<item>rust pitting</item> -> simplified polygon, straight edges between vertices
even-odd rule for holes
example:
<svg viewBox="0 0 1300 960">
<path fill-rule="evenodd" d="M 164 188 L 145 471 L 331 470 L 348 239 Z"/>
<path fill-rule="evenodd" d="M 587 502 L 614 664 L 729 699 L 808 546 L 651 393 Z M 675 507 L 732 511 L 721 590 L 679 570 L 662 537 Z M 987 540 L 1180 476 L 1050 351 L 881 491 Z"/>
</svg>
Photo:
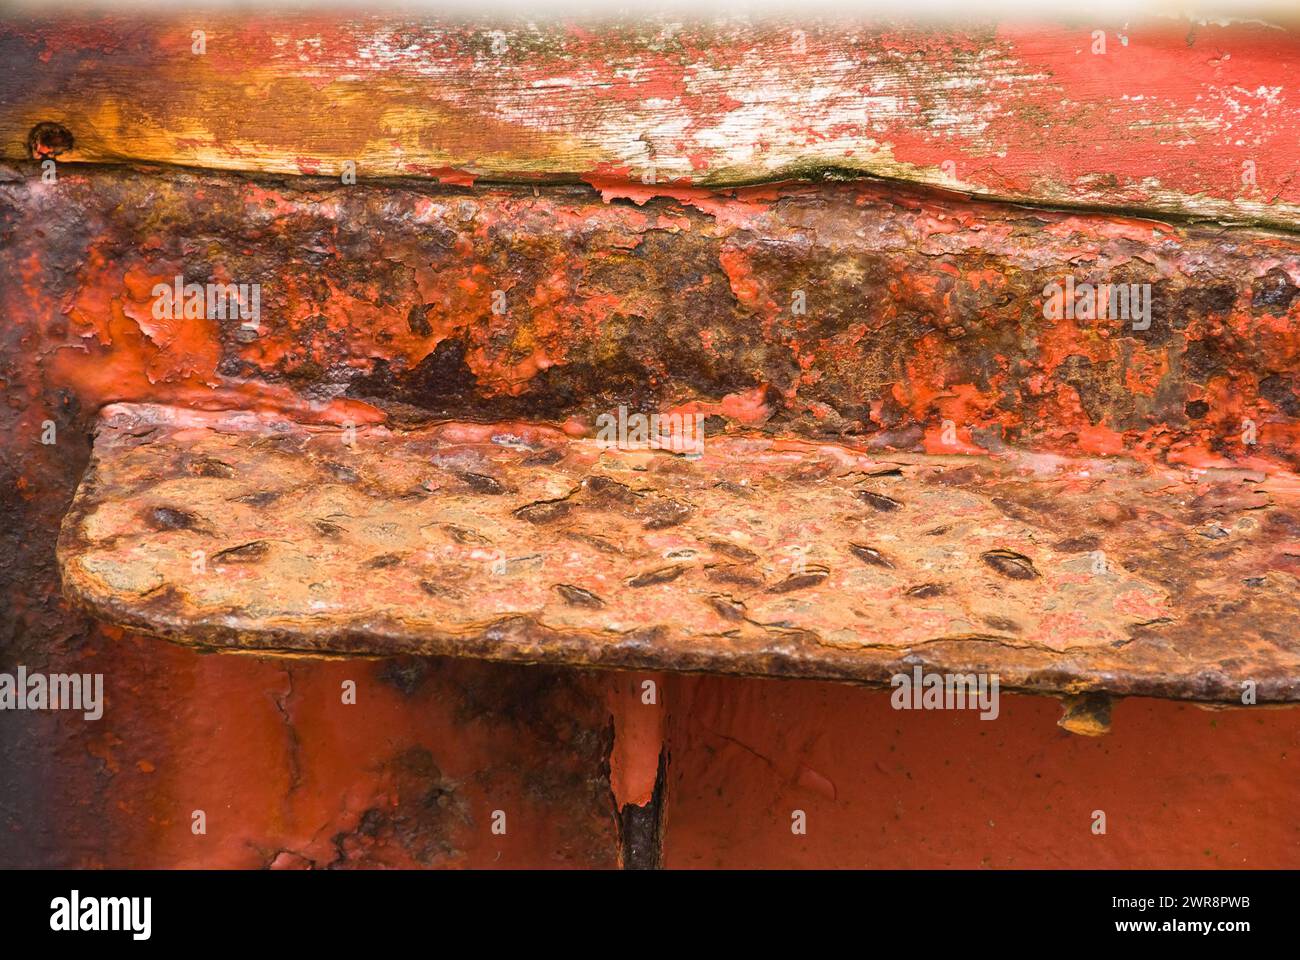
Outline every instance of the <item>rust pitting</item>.
<svg viewBox="0 0 1300 960">
<path fill-rule="evenodd" d="M 284 421 L 119 405 L 109 409 L 97 435 L 91 482 L 79 492 L 64 523 L 59 552 L 68 597 L 107 620 L 184 643 L 257 651 L 335 655 L 449 654 L 489 659 L 884 682 L 912 657 L 946 670 L 998 672 L 1007 689 L 1078 690 L 1232 700 L 1246 678 L 1258 684 L 1261 700 L 1300 700 L 1300 658 L 1285 639 L 1296 614 L 1295 481 L 1238 471 L 1191 475 L 1129 460 L 1050 461 L 1008 451 L 998 459 L 892 454 L 886 466 L 869 449 L 742 435 L 717 437 L 695 461 L 665 453 L 611 451 L 588 439 L 555 440 L 564 455 L 548 465 L 527 464 L 530 448 L 491 440 L 521 428 L 450 423 L 406 431 L 370 428 L 347 447 L 339 430 Z M 163 483 L 198 521 L 142 529 L 139 504 Z M 848 509 L 866 472 L 889 469 L 893 509 L 863 515 Z M 647 504 L 688 502 L 692 508 L 670 526 L 649 526 Z M 231 465 L 232 476 L 197 476 L 185 466 L 202 456 Z M 207 577 L 187 574 L 194 548 L 223 557 Z M 503 492 L 478 492 L 463 483 L 464 471 L 499 479 Z M 1231 549 L 1200 536 L 1210 515 L 1230 537 Z M 539 528 L 530 509 L 566 503 Z M 736 498 L 722 483 L 740 485 L 758 496 Z M 407 491 L 421 481 L 433 492 L 412 500 Z M 281 492 L 265 505 L 247 494 Z M 858 541 L 865 527 L 879 548 Z"/>
<path fill-rule="evenodd" d="M 982 554 L 981 559 L 989 566 L 1000 574 L 1010 579 L 1023 580 L 1030 580 L 1038 578 L 1039 574 L 1030 558 L 1014 551 L 1003 549 L 995 549 Z"/>
<path fill-rule="evenodd" d="M 13 275 L 23 304 L 49 303 L 41 328 L 79 348 L 52 353 L 52 375 L 92 410 L 106 400 L 167 397 L 207 405 L 276 408 L 307 419 L 414 424 L 441 418 L 545 421 L 581 433 L 620 404 L 645 413 L 677 410 L 705 416 L 706 434 L 759 427 L 776 434 L 863 441 L 881 449 L 990 451 L 1006 446 L 1086 456 L 1117 454 L 1200 467 L 1235 463 L 1267 469 L 1300 467 L 1293 328 L 1299 308 L 1300 239 L 1258 230 L 1221 230 L 969 201 L 916 188 L 866 182 L 772 187 L 776 201 L 735 207 L 658 198 L 636 205 L 608 204 L 588 188 L 553 187 L 540 197 L 506 185 L 477 189 L 475 219 L 460 220 L 455 190 L 419 185 L 298 185 L 209 174 L 79 170 L 60 175 L 60 209 L 69 213 L 54 247 L 42 242 L 46 203 L 25 178 L 9 184 L 1 199 L 13 223 L 14 264 L 42 257 L 41 276 Z M 159 328 L 150 314 L 149 290 L 179 274 L 201 282 L 219 276 L 264 278 L 267 321 L 255 343 L 238 339 L 239 323 L 202 322 Z M 1153 284 L 1152 328 L 1135 332 L 1122 323 L 1049 320 L 1043 314 L 1043 289 L 1068 274 L 1081 281 Z M 805 317 L 789 314 L 790 296 L 816 290 Z M 384 258 L 353 257 L 377 235 L 385 237 Z M 936 315 L 965 331 L 954 341 L 926 319 Z M 1259 425 L 1253 446 L 1239 441 L 1243 418 Z M 492 311 L 492 290 L 511 291 L 505 314 Z M 193 255 L 213 237 L 231 238 L 215 254 Z M 501 230 L 523 217 L 529 229 Z"/>
<path fill-rule="evenodd" d="M 881 567 L 891 568 L 895 565 L 883 554 L 875 548 L 861 544 L 849 543 L 849 551 L 862 562 Z"/>
</svg>

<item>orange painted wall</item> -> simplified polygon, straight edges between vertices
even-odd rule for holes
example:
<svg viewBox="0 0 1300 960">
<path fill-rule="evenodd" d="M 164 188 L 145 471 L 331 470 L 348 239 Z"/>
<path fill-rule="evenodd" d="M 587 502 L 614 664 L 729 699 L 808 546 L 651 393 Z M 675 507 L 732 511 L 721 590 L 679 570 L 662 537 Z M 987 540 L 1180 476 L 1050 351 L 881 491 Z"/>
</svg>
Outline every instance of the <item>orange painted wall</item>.
<svg viewBox="0 0 1300 960">
<path fill-rule="evenodd" d="M 670 867 L 1057 868 L 1300 868 L 1300 709 L 1249 708 L 1215 711 L 1172 702 L 1138 699 L 1116 703 L 1109 736 L 1081 738 L 1056 727 L 1061 707 L 1049 698 L 1004 695 L 998 720 L 983 721 L 971 712 L 894 711 L 886 692 L 824 683 L 682 677 L 667 686 L 669 776 L 665 825 L 665 864 Z M 807 835 L 791 835 L 791 810 L 807 812 Z M 1106 811 L 1107 835 L 1092 834 L 1092 810 Z"/>
</svg>

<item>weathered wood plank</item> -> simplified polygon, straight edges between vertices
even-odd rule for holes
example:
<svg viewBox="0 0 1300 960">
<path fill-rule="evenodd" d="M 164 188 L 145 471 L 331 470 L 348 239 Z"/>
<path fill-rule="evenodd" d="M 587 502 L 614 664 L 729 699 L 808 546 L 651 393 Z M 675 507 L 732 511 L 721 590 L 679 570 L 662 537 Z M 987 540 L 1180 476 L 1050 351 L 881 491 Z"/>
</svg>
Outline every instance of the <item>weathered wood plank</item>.
<svg viewBox="0 0 1300 960">
<path fill-rule="evenodd" d="M 986 195 L 1045 203 L 1124 207 L 1297 226 L 1300 222 L 1300 38 L 1292 28 L 1259 22 L 1203 23 L 1171 19 L 1128 25 L 1087 22 L 937 28 L 805 20 L 751 23 L 521 26 L 366 18 L 186 16 L 155 20 L 114 17 L 9 22 L 0 31 L 0 146 L 6 159 L 27 155 L 30 130 L 41 121 L 62 124 L 76 140 L 64 159 L 97 162 L 142 160 L 236 170 L 339 175 L 350 160 L 361 177 L 400 175 L 454 180 L 547 178 L 719 186 L 808 175 L 831 169 L 900 178 Z M 195 30 L 204 30 L 204 53 L 193 53 Z M 1104 33 L 1105 53 L 1095 53 L 1097 29 Z"/>
</svg>

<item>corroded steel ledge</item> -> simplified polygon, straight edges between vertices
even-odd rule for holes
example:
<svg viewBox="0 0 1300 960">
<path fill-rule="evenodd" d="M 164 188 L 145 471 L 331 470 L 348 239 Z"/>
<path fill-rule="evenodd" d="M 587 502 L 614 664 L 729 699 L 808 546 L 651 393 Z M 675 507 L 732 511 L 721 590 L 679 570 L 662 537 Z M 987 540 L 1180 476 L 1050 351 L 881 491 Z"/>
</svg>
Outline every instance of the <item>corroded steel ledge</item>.
<svg viewBox="0 0 1300 960">
<path fill-rule="evenodd" d="M 1300 700 L 1300 648 L 1293 629 L 1300 611 L 1300 484 L 1294 476 L 1232 471 L 1182 473 L 1119 459 L 1076 460 L 1012 453 L 991 457 L 882 454 L 843 446 L 738 434 L 710 437 L 695 459 L 667 451 L 614 449 L 537 425 L 444 423 L 407 432 L 305 426 L 262 413 L 220 414 L 121 404 L 105 411 L 91 464 L 62 527 L 59 556 L 67 596 L 103 619 L 190 645 L 242 651 L 321 655 L 441 654 L 503 660 L 881 682 L 918 664 L 938 671 L 996 673 L 1005 687 L 1057 693 L 1091 690 L 1237 703 L 1248 680 L 1262 703 Z"/>
<path fill-rule="evenodd" d="M 993 451 L 1008 447 L 1081 456 L 1120 454 L 1189 466 L 1300 470 L 1300 237 L 1023 208 L 867 181 L 656 197 L 649 191 L 372 185 L 182 173 L 70 169 L 45 185 L 35 164 L 0 181 L 0 220 L 8 255 L 0 259 L 0 308 L 33 330 L 35 348 L 15 348 L 8 362 L 35 365 L 30 378 L 68 390 L 88 413 L 113 400 L 278 409 L 296 418 L 345 420 L 520 419 L 585 423 L 623 403 L 635 410 L 704 412 L 712 422 L 928 453 Z M 1044 289 L 1069 277 L 1078 282 L 1151 285 L 1151 323 L 1045 317 Z M 261 316 L 256 332 L 235 320 L 155 316 L 154 288 L 185 282 L 259 282 Z M 1254 444 L 1243 442 L 1243 422 L 1254 423 Z M 947 420 L 958 443 L 944 441 Z"/>
</svg>

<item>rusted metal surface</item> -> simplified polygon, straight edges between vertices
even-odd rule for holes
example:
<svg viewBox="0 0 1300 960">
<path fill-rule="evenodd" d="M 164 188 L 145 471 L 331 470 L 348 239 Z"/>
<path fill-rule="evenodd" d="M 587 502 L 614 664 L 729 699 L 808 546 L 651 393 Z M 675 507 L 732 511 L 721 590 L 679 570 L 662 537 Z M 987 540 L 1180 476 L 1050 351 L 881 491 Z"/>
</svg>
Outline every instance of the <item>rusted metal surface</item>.
<svg viewBox="0 0 1300 960">
<path fill-rule="evenodd" d="M 1236 470 L 1185 474 L 1117 459 L 1082 461 L 1009 454 L 996 458 L 883 455 L 844 447 L 732 435 L 711 438 L 696 460 L 664 451 L 608 449 L 543 427 L 448 423 L 400 434 L 377 426 L 357 434 L 264 417 L 120 406 L 107 410 L 90 468 L 64 525 L 59 551 L 67 594 L 99 617 L 185 643 L 248 650 L 326 654 L 442 654 L 572 664 L 885 681 L 914 661 L 946 672 L 995 672 L 1006 686 L 1048 691 L 1099 690 L 1238 702 L 1246 680 L 1268 701 L 1300 699 L 1300 652 L 1293 629 L 1300 606 L 1300 483 Z"/>
<path fill-rule="evenodd" d="M 0 186 L 9 255 L 1 264 L 3 307 L 35 333 L 29 353 L 12 352 L 9 365 L 37 364 L 31 380 L 64 391 L 91 412 L 108 400 L 165 400 L 208 407 L 277 408 L 304 419 L 363 422 L 524 418 L 590 429 L 609 410 L 703 412 L 715 422 L 820 438 L 858 437 L 875 446 L 938 452 L 1019 448 L 1083 456 L 1121 454 L 1188 465 L 1300 470 L 1300 238 L 1266 231 L 1210 229 L 1115 217 L 1031 210 L 870 183 L 771 187 L 730 196 L 702 193 L 630 203 L 583 188 L 450 188 L 259 182 L 232 176 L 69 170 L 47 186 L 34 165 Z M 261 283 L 261 325 L 254 336 L 239 321 L 154 317 L 154 288 L 185 281 Z M 1141 332 L 1122 320 L 1048 319 L 1043 290 L 1066 280 L 1151 285 L 1151 326 Z M 1245 420 L 1257 425 L 1255 445 L 1241 442 Z M 944 421 L 951 421 L 956 443 L 944 442 Z"/>
<path fill-rule="evenodd" d="M 1061 728 L 1079 736 L 1102 736 L 1110 733 L 1111 723 L 1112 699 L 1104 694 L 1092 693 L 1078 696 L 1070 697 L 1065 700 L 1063 714 L 1058 723 Z"/>
<path fill-rule="evenodd" d="M 435 658 L 334 661 L 206 655 L 104 626 L 89 631 L 75 668 L 105 673 L 107 706 L 101 723 L 67 722 L 52 753 L 31 750 L 51 774 L 52 785 L 34 796 L 50 812 L 52 850 L 34 852 L 36 817 L 14 810 L 0 848 L 0 864 L 11 867 L 58 863 L 73 867 L 266 869 L 609 868 L 617 866 L 618 816 L 603 765 L 610 750 L 609 716 L 597 693 L 607 678 L 577 670 Z M 8 714 L 2 732 L 16 737 L 28 715 Z M 194 809 L 207 812 L 207 832 L 198 837 L 190 829 Z M 355 705 L 340 702 L 345 683 L 355 686 Z M 505 813 L 504 833 L 492 830 L 497 810 Z M 0 795 L 12 787 L 6 776 Z"/>
<path fill-rule="evenodd" d="M 579 179 L 724 186 L 839 169 L 1030 201 L 1153 209 L 1174 213 L 1295 225 L 1300 224 L 1298 50 L 1291 17 L 1232 20 L 1090 16 L 1062 22 L 881 23 L 797 15 L 763 21 L 640 16 L 635 23 L 523 24 L 517 21 L 199 13 L 160 18 L 107 16 L 12 21 L 0 27 L 0 157 L 27 157 L 29 132 L 39 122 L 58 122 L 75 137 L 66 159 L 106 162 L 141 160 L 237 170 L 338 176 L 351 161 L 359 177 L 434 177 L 455 183 L 486 179 Z"/>
<path fill-rule="evenodd" d="M 85 207 L 76 172 L 60 168 L 58 183 L 42 187 L 36 167 L 29 174 L 3 169 L 0 208 L 0 379 L 7 399 L 0 407 L 0 669 L 103 673 L 106 705 L 103 719 L 87 723 L 78 712 L 3 711 L 0 718 L 0 865 L 93 867 L 616 866 L 619 816 L 606 765 L 613 735 L 603 697 L 608 678 L 576 671 L 438 658 L 348 662 L 216 657 L 147 639 L 90 619 L 63 600 L 55 558 L 58 526 L 89 458 L 89 435 L 100 406 L 122 389 L 171 402 L 312 408 L 314 400 L 294 393 L 295 380 L 239 383 L 238 375 L 192 376 L 207 363 L 209 325 L 174 325 L 156 342 L 123 329 L 120 310 L 108 306 L 106 340 L 84 340 L 66 313 L 68 281 L 102 261 L 83 241 L 116 222 L 124 209 Z M 169 178 L 113 170 L 99 184 L 131 180 L 161 200 Z M 11 204 L 13 191 L 43 198 L 40 215 Z M 209 813 L 207 835 L 192 834 L 190 816 L 197 807 Z M 509 814 L 509 832 L 498 837 L 490 829 L 496 808 Z M 340 683 L 356 682 L 358 706 L 340 704 Z M 98 355 L 95 363 L 63 365 L 88 345 Z M 344 414 L 367 409 L 341 402 Z"/>
<path fill-rule="evenodd" d="M 671 751 L 663 832 L 667 868 L 1117 869 L 1154 865 L 1166 869 L 1294 869 L 1300 861 L 1295 797 L 1300 796 L 1300 729 L 1295 708 L 1204 710 L 1200 705 L 1138 698 L 1116 700 L 1112 732 L 1102 737 L 1077 736 L 1055 726 L 1061 705 L 1041 696 L 1003 695 L 998 721 L 988 723 L 971 711 L 898 711 L 891 708 L 892 691 L 806 681 L 755 681 L 718 676 L 673 677 L 664 695 L 672 706 L 667 736 Z M 1088 828 L 1098 808 L 1108 815 L 1107 835 L 1099 837 Z M 807 815 L 807 835 L 791 836 L 791 811 Z"/>
<path fill-rule="evenodd" d="M 808 59 L 792 56 L 780 35 L 726 38 L 692 27 L 659 59 L 636 34 L 556 32 L 551 60 L 508 40 L 507 64 L 479 61 L 482 33 L 250 17 L 218 26 L 205 61 L 188 58 L 191 24 L 153 28 L 116 18 L 0 26 L 0 156 L 58 160 L 54 184 L 37 161 L 0 166 L 0 607 L 0 667 L 104 671 L 109 705 L 102 723 L 33 712 L 0 715 L 0 864 L 7 866 L 606 866 L 624 864 L 966 866 L 1295 866 L 1295 710 L 1198 711 L 1178 704 L 1120 700 L 1115 733 L 1094 742 L 1055 729 L 1056 702 L 1007 695 L 999 725 L 952 713 L 893 714 L 886 692 L 817 683 L 667 675 L 662 718 L 605 700 L 612 678 L 562 668 L 431 657 L 374 660 L 207 656 L 90 619 L 62 598 L 53 539 L 91 451 L 85 441 L 103 404 L 121 400 L 274 413 L 322 423 L 412 425 L 439 418 L 541 420 L 579 436 L 616 404 L 704 411 L 710 427 L 866 445 L 868 459 L 946 449 L 943 420 L 954 423 L 959 449 L 1137 458 L 1136 478 L 1170 466 L 1242 468 L 1274 488 L 1300 466 L 1297 242 L 1292 235 L 968 202 L 953 194 L 862 183 L 709 192 L 682 186 L 859 169 L 992 195 L 1295 224 L 1294 35 L 1274 24 L 1178 24 L 1130 29 L 1120 58 L 1088 58 L 1086 30 L 996 27 L 963 46 L 946 33 L 808 30 Z M 1147 514 L 1161 538 L 1117 558 L 1128 576 L 1203 599 L 1242 556 L 1281 564 L 1222 595 L 1196 622 L 1152 625 L 1117 651 L 1014 651 L 1047 689 L 1063 688 L 1100 661 L 1150 663 L 1149 675 L 1109 674 L 1102 689 L 1153 689 L 1166 665 L 1178 683 L 1218 650 L 1195 695 L 1236 700 L 1231 681 L 1260 666 L 1260 702 L 1287 699 L 1292 636 L 1259 633 L 1279 608 L 1294 536 L 1232 525 L 1171 555 L 1165 514 Z M 1038 292 L 1064 277 L 1153 283 L 1157 316 L 1150 332 L 1043 318 Z M 264 284 L 264 325 L 252 340 L 232 324 L 153 318 L 149 290 L 177 276 Z M 869 133 L 834 117 L 888 71 L 903 72 Z M 928 645 L 904 663 L 990 664 L 989 642 Z M 249 179 L 126 165 L 149 160 L 300 175 Z M 1119 813 L 1104 844 L 1076 826 L 1096 796 Z M 349 34 L 368 31 L 376 68 L 350 76 Z M 788 96 L 811 75 L 830 93 L 825 114 Z M 1087 526 L 1065 503 L 1045 552 Z M 888 670 L 889 651 L 829 652 L 814 652 Z M 786 806 L 807 808 L 813 831 L 792 843 Z M 443 189 L 366 181 L 380 172 L 445 182 Z M 475 178 L 537 179 L 540 188 L 464 187 Z M 219 811 L 206 838 L 188 831 L 197 805 Z M 1236 518 L 1294 517 L 1284 497 Z M 363 707 L 339 708 L 339 684 L 356 681 Z M 484 833 L 496 807 L 510 811 L 510 835 Z M 339 164 L 356 158 L 360 186 L 338 185 Z M 796 289 L 810 294 L 807 316 L 788 313 Z M 1222 476 L 1170 482 L 1189 495 Z M 1240 443 L 1245 418 L 1259 424 L 1259 444 Z M 491 311 L 493 290 L 508 292 L 507 313 Z"/>
</svg>

